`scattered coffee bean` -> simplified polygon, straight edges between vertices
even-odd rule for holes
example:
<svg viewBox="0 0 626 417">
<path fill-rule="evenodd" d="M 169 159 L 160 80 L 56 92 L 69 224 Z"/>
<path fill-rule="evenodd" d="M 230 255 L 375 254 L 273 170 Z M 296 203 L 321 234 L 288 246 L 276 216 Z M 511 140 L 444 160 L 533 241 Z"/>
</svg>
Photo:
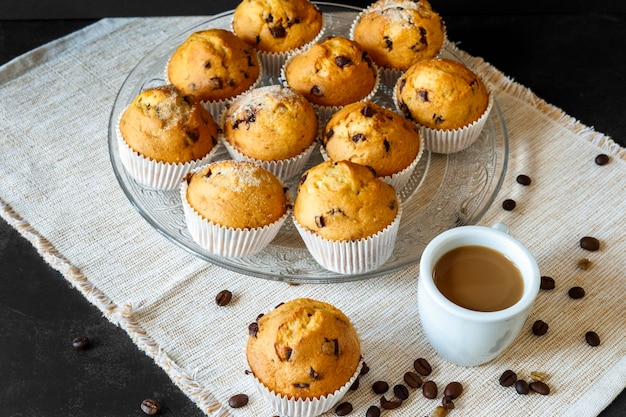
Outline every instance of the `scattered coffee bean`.
<svg viewBox="0 0 626 417">
<path fill-rule="evenodd" d="M 396 384 L 393 388 L 394 395 L 399 399 L 401 400 L 405 400 L 409 398 L 409 393 L 408 388 L 404 385 L 400 384 Z"/>
<path fill-rule="evenodd" d="M 351 403 L 349 402 L 341 402 L 335 409 L 335 414 L 339 416 L 345 416 L 352 412 L 353 411 L 353 407 Z"/>
<path fill-rule="evenodd" d="M 248 404 L 249 399 L 247 395 L 242 393 L 234 395 L 233 396 L 229 398 L 228 403 L 230 407 L 235 408 L 240 408 Z"/>
<path fill-rule="evenodd" d="M 422 380 L 417 373 L 413 372 L 406 372 L 404 375 L 404 380 L 407 385 L 412 388 L 419 388 L 422 384 Z"/>
<path fill-rule="evenodd" d="M 530 390 L 529 385 L 526 381 L 522 380 L 517 380 L 515 383 L 515 388 L 518 394 L 522 395 L 526 395 L 528 394 Z"/>
<path fill-rule="evenodd" d="M 532 327 L 532 331 L 534 335 L 541 336 L 545 335 L 547 333 L 549 325 L 541 320 L 536 320 L 538 321 L 535 321 Z"/>
<path fill-rule="evenodd" d="M 353 383 L 350 387 L 349 389 L 353 391 L 355 391 L 359 388 L 360 384 L 360 378 L 357 377 Z"/>
<path fill-rule="evenodd" d="M 451 399 L 455 399 L 459 397 L 462 393 L 463 391 L 463 387 L 461 383 L 459 382 L 453 381 L 455 382 L 451 382 L 445 387 L 444 391 L 444 395 L 447 396 L 451 397 Z"/>
<path fill-rule="evenodd" d="M 379 407 L 372 405 L 367 409 L 365 417 L 380 417 L 381 412 L 380 411 Z"/>
<path fill-rule="evenodd" d="M 587 344 L 593 347 L 600 345 L 600 339 L 597 333 L 593 331 L 587 331 L 585 335 L 585 339 L 587 343 Z"/>
<path fill-rule="evenodd" d="M 443 407 L 448 410 L 454 409 L 455 406 L 453 401 L 452 397 L 445 395 L 444 395 L 442 399 L 442 407 Z"/>
<path fill-rule="evenodd" d="M 530 374 L 530 378 L 535 381 L 544 381 L 546 378 L 546 374 L 542 372 L 534 371 L 533 370 Z"/>
<path fill-rule="evenodd" d="M 569 297 L 573 299 L 579 299 L 584 297 L 585 295 L 585 291 L 582 287 L 576 286 L 571 288 L 570 288 L 568 292 Z"/>
<path fill-rule="evenodd" d="M 442 406 L 437 406 L 429 415 L 429 417 L 446 417 L 448 414 L 448 410 Z"/>
<path fill-rule="evenodd" d="M 216 304 L 219 306 L 225 306 L 230 303 L 231 299 L 232 299 L 232 295 L 231 291 L 227 290 L 222 290 L 216 295 L 215 300 Z"/>
<path fill-rule="evenodd" d="M 250 336 L 256 337 L 259 330 L 259 326 L 258 323 L 254 322 L 252 323 L 250 323 L 248 327 L 248 331 Z"/>
<path fill-rule="evenodd" d="M 380 404 L 382 409 L 389 410 L 396 409 L 402 405 L 402 400 L 398 399 L 394 400 L 387 400 L 384 395 L 382 395 L 380 400 Z"/>
<path fill-rule="evenodd" d="M 510 370 L 507 370 L 503 372 L 504 373 L 500 376 L 499 381 L 500 385 L 504 387 L 509 387 L 513 385 L 517 380 L 517 375 L 514 371 Z"/>
<path fill-rule="evenodd" d="M 588 236 L 586 236 L 580 239 L 580 247 L 583 249 L 590 251 L 596 251 L 600 248 L 600 243 L 598 239 Z"/>
<path fill-rule="evenodd" d="M 90 343 L 89 339 L 85 336 L 80 336 L 73 339 L 72 344 L 73 347 L 78 350 L 84 350 L 88 348 L 90 344 Z"/>
<path fill-rule="evenodd" d="M 577 264 L 580 270 L 587 270 L 592 266 L 592 262 L 588 259 L 587 258 L 583 258 L 579 260 L 578 260 Z"/>
<path fill-rule="evenodd" d="M 600 154 L 595 157 L 595 163 L 600 166 L 602 166 L 608 163 L 610 159 L 608 155 L 604 154 Z"/>
<path fill-rule="evenodd" d="M 522 174 L 517 176 L 516 181 L 520 184 L 526 186 L 531 184 L 531 179 L 529 176 Z"/>
<path fill-rule="evenodd" d="M 516 206 L 516 202 L 512 199 L 507 199 L 503 201 L 502 206 L 503 209 L 509 211 L 513 210 Z"/>
<path fill-rule="evenodd" d="M 529 384 L 530 390 L 542 395 L 547 395 L 550 393 L 550 389 L 548 385 L 541 381 L 534 381 Z"/>
<path fill-rule="evenodd" d="M 152 399 L 144 399 L 140 405 L 141 409 L 145 414 L 149 415 L 153 415 L 157 414 L 160 410 L 161 409 L 161 405 L 159 401 Z"/>
<path fill-rule="evenodd" d="M 388 383 L 384 381 L 377 381 L 373 383 L 372 388 L 373 392 L 377 394 L 382 394 L 388 391 L 389 387 Z"/>
<path fill-rule="evenodd" d="M 551 290 L 555 288 L 555 281 L 552 277 L 546 276 L 541 276 L 541 280 L 540 289 L 545 290 Z"/>
<path fill-rule="evenodd" d="M 429 399 L 433 399 L 437 397 L 438 390 L 437 386 L 435 382 L 431 380 L 428 381 L 426 381 L 422 386 L 423 396 Z"/>
<path fill-rule="evenodd" d="M 365 375 L 369 372 L 370 368 L 368 366 L 364 361 L 362 364 L 362 366 L 360 371 L 360 375 Z"/>
<path fill-rule="evenodd" d="M 414 361 L 414 369 L 420 374 L 424 376 L 429 376 L 432 371 L 431 365 L 429 363 L 426 359 L 422 358 L 418 358 L 418 359 Z"/>
</svg>

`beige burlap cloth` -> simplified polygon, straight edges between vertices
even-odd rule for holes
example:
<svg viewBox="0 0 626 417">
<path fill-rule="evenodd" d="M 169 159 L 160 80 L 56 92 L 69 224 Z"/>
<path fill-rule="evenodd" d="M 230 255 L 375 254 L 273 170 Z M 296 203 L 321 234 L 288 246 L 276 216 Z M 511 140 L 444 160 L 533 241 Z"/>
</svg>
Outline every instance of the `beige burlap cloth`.
<svg viewBox="0 0 626 417">
<path fill-rule="evenodd" d="M 441 360 L 424 340 L 416 310 L 417 265 L 374 279 L 352 283 L 293 286 L 237 274 L 202 261 L 169 242 L 141 217 L 121 190 L 112 170 L 107 147 L 107 127 L 114 98 L 126 76 L 145 54 L 168 37 L 206 19 L 193 18 L 108 19 L 31 52 L 0 68 L 0 214 L 110 320 L 125 329 L 137 346 L 146 352 L 207 415 L 273 415 L 244 373 L 247 326 L 259 314 L 288 299 L 305 296 L 327 301 L 339 307 L 351 318 L 360 333 L 364 358 L 372 370 L 361 380 L 361 387 L 345 397 L 356 407 L 352 414 L 362 416 L 368 406 L 379 402 L 369 387 L 377 378 L 398 384 L 418 356 L 429 359 L 434 370 L 430 378 L 441 386 L 456 379 L 466 387 L 453 414 L 469 416 L 485 415 L 534 416 L 589 416 L 598 414 L 626 385 L 626 320 L 624 296 L 626 289 L 626 151 L 605 136 L 585 126 L 546 103 L 481 60 L 466 56 L 497 92 L 510 136 L 510 164 L 502 189 L 481 224 L 506 221 L 537 258 L 543 274 L 555 277 L 557 289 L 540 293 L 528 323 L 541 319 L 551 326 L 544 337 L 533 336 L 527 326 L 511 348 L 491 363 L 475 368 L 459 368 Z M 530 371 L 546 372 L 551 394 L 521 396 L 498 385 L 499 375 L 509 367 L 528 380 Z M 412 395 L 393 415 L 427 415 L 440 401 L 426 399 L 420 393 Z M 577 243 L 583 235 L 597 236 L 603 244 L 597 253 L 582 252 Z M 226 399 L 240 391 L 250 395 L 250 403 L 242 409 L 230 409 Z M 229 306 L 220 308 L 213 301 L 217 292 L 227 287 L 236 295 Z M 585 343 L 583 334 L 592 328 L 601 336 L 602 344 L 594 349 Z M 569 298 L 566 290 L 575 284 L 584 287 L 588 296 L 576 301 Z M 600 151 L 612 156 L 609 164 L 600 168 L 592 161 Z M 510 213 L 502 210 L 499 203 L 506 198 L 518 200 L 518 207 Z M 521 187 L 515 180 L 517 174 L 528 174 L 534 180 L 530 187 Z M 582 256 L 594 262 L 590 270 L 582 271 L 576 265 Z"/>
</svg>

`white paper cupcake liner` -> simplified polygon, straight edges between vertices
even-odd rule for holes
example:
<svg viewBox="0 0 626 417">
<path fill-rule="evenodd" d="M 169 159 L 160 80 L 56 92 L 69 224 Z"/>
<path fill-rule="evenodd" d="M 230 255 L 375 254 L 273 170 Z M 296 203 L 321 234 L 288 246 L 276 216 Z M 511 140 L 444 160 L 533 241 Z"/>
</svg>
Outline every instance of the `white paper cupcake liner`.
<svg viewBox="0 0 626 417">
<path fill-rule="evenodd" d="M 221 226 L 205 219 L 194 209 L 189 205 L 186 195 L 188 184 L 183 179 L 180 183 L 180 194 L 187 228 L 193 240 L 203 248 L 212 254 L 224 257 L 236 258 L 254 255 L 264 249 L 274 238 L 291 212 L 287 210 L 283 216 L 271 224 L 262 227 L 251 229 L 238 229 Z"/>
<path fill-rule="evenodd" d="M 122 164 L 131 177 L 138 183 L 147 188 L 166 190 L 172 190 L 178 188 L 181 180 L 187 173 L 198 167 L 206 164 L 210 162 L 216 154 L 220 146 L 219 142 L 215 145 L 207 155 L 200 159 L 184 163 L 170 163 L 160 162 L 143 156 L 131 148 L 124 139 L 121 133 L 119 126 L 121 115 L 117 122 L 116 132 L 118 151 Z"/>
<path fill-rule="evenodd" d="M 298 417 L 313 417 L 318 416 L 330 410 L 340 402 L 358 377 L 359 377 L 363 361 L 362 359 L 359 363 L 355 372 L 348 382 L 331 394 L 317 398 L 311 398 L 301 399 L 283 396 L 269 389 L 251 373 L 253 383 L 262 397 L 273 409 L 279 416 Z"/>
<path fill-rule="evenodd" d="M 393 251 L 402 213 L 402 202 L 398 200 L 398 212 L 393 222 L 380 232 L 363 239 L 346 241 L 334 241 L 323 238 L 317 234 L 306 229 L 293 216 L 293 223 L 301 236 L 307 248 L 315 260 L 323 267 L 331 271 L 343 274 L 359 274 L 374 270 L 383 265 L 389 258 Z"/>
</svg>

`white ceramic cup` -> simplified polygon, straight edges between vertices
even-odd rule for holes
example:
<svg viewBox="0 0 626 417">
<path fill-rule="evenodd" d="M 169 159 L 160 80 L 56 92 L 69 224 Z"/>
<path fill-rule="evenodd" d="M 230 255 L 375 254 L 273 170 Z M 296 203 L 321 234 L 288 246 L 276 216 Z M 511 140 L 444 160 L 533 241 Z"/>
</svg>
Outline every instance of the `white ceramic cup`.
<svg viewBox="0 0 626 417">
<path fill-rule="evenodd" d="M 528 316 L 540 288 L 540 274 L 536 261 L 530 252 L 518 241 L 508 234 L 508 226 L 498 222 L 493 227 L 475 226 L 462 226 L 445 231 L 433 239 L 426 247 L 421 257 L 418 284 L 418 308 L 421 324 L 426 337 L 431 345 L 440 356 L 450 362 L 463 366 L 476 366 L 489 362 L 505 350 L 518 335 Z M 437 261 L 446 253 L 453 249 L 468 245 L 480 245 L 496 250 L 511 260 L 520 271 L 524 282 L 523 294 L 515 304 L 505 309 L 492 312 L 479 312 L 460 307 L 449 300 L 439 291 L 433 279 L 433 270 Z"/>
</svg>

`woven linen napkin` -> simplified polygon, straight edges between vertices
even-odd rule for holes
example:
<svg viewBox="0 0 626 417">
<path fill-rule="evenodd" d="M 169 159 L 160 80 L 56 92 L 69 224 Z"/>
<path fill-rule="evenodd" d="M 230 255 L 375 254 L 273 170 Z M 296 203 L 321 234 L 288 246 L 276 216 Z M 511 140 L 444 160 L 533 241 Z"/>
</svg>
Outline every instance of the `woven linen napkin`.
<svg viewBox="0 0 626 417">
<path fill-rule="evenodd" d="M 18 58 L 0 68 L 0 150 L 0 214 L 37 248 L 42 257 L 60 272 L 110 320 L 124 329 L 140 349 L 146 352 L 197 405 L 209 415 L 273 415 L 246 377 L 245 347 L 248 323 L 280 302 L 298 297 L 309 297 L 335 304 L 351 318 L 362 339 L 362 353 L 371 371 L 361 379 L 361 388 L 346 395 L 358 415 L 380 400 L 368 387 L 379 378 L 395 385 L 418 357 L 427 358 L 434 368 L 430 377 L 442 389 L 449 381 L 462 381 L 466 391 L 455 401 L 458 415 L 526 416 L 530 408 L 535 416 L 589 416 L 599 414 L 626 385 L 626 318 L 623 298 L 626 291 L 626 151 L 607 137 L 587 127 L 548 104 L 480 59 L 461 54 L 494 89 L 505 118 L 510 140 L 510 164 L 497 200 L 479 223 L 507 222 L 515 235 L 536 256 L 542 273 L 556 278 L 556 290 L 540 292 L 525 329 L 511 347 L 491 363 L 473 368 L 458 367 L 440 360 L 423 337 L 416 310 L 417 264 L 381 277 L 349 283 L 292 285 L 245 276 L 210 264 L 175 246 L 147 223 L 126 198 L 114 175 L 108 153 L 107 128 L 111 109 L 120 86 L 138 61 L 155 45 L 206 18 L 106 19 Z M 545 372 L 551 395 L 521 395 L 499 386 L 498 378 L 505 369 L 512 369 L 527 380 L 531 371 Z M 428 414 L 439 402 L 414 393 L 394 414 L 411 416 Z M 577 243 L 583 235 L 595 236 L 602 242 L 599 252 L 584 252 Z M 227 398 L 242 391 L 251 397 L 247 407 L 230 409 Z M 215 305 L 214 296 L 225 287 L 235 294 L 232 303 L 225 307 Z M 545 337 L 533 336 L 528 326 L 539 318 L 551 326 Z M 586 330 L 595 330 L 603 341 L 599 347 L 589 347 L 584 340 Z M 570 300 L 566 290 L 577 284 L 585 288 L 587 296 L 580 300 Z M 592 162 L 600 151 L 611 156 L 610 164 L 598 166 Z M 519 205 L 510 213 L 499 206 L 505 198 L 515 199 Z M 518 173 L 531 176 L 533 183 L 525 188 L 514 181 Z M 592 267 L 585 272 L 577 267 L 577 260 L 584 257 L 591 259 Z"/>
</svg>

